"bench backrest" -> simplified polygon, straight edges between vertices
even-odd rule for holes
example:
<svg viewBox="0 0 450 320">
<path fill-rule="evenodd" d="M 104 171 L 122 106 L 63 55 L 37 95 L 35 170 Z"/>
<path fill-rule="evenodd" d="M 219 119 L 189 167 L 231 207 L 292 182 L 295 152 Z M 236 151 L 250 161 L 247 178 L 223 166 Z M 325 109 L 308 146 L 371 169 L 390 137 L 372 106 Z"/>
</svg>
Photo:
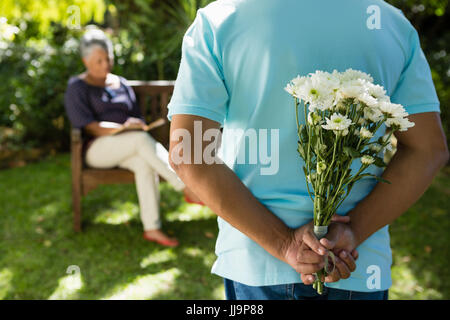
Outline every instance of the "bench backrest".
<svg viewBox="0 0 450 320">
<path fill-rule="evenodd" d="M 127 82 L 130 87 L 134 89 L 141 112 L 147 123 L 154 121 L 160 118 L 167 119 L 167 115 L 168 111 L 167 106 L 173 92 L 175 81 L 168 81 L 164 80 L 154 81 L 142 81 L 130 80 Z M 153 137 L 167 148 L 168 150 L 170 141 L 169 136 L 170 125 L 168 121 L 166 124 L 158 128 L 154 129 L 151 133 Z"/>
</svg>

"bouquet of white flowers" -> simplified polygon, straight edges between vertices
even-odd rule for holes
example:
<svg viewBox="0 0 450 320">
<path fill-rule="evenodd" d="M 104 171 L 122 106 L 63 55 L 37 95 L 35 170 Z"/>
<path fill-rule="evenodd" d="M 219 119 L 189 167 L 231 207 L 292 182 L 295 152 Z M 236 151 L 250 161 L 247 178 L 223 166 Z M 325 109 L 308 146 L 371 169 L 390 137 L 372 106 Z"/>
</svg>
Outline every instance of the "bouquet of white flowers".
<svg viewBox="0 0 450 320">
<path fill-rule="evenodd" d="M 294 97 L 297 127 L 299 140 L 297 150 L 304 162 L 303 170 L 305 175 L 308 193 L 314 205 L 314 234 L 320 239 L 326 235 L 332 216 L 347 197 L 355 183 L 365 177 L 374 178 L 383 182 L 387 181 L 373 174 L 363 172 L 372 164 L 381 167 L 385 166 L 383 159 L 379 156 L 380 152 L 389 147 L 391 135 L 397 130 L 404 131 L 415 125 L 407 119 L 408 114 L 402 105 L 391 103 L 383 87 L 373 83 L 373 78 L 364 72 L 349 69 L 341 73 L 335 70 L 331 73 L 320 71 L 304 76 L 297 76 L 284 89 Z M 321 294 L 323 289 L 323 279 L 327 273 L 327 258 L 324 269 L 317 273 L 313 287 Z M 381 136 L 377 139 L 372 139 L 383 123 L 390 129 L 389 134 Z M 305 124 L 299 124 L 298 111 L 301 102 L 304 108 Z M 359 170 L 352 174 L 351 165 L 358 158 L 361 163 Z M 330 257 L 334 260 L 333 253 L 329 252 Z"/>
</svg>

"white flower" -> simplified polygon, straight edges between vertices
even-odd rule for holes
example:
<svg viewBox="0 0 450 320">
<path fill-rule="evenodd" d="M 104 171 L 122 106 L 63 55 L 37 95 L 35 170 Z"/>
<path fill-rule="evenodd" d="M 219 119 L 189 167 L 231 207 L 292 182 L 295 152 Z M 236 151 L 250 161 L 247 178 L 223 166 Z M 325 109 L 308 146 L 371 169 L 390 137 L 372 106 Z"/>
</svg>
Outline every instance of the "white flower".
<svg viewBox="0 0 450 320">
<path fill-rule="evenodd" d="M 340 113 L 334 113 L 331 117 L 330 119 L 326 117 L 326 125 L 322 125 L 323 128 L 327 130 L 342 131 L 346 130 L 352 124 L 351 119 L 347 118 L 347 116 L 339 114 Z"/>
<path fill-rule="evenodd" d="M 383 119 L 383 115 L 380 110 L 376 107 L 372 107 L 370 108 L 365 108 L 364 111 L 364 117 L 365 119 L 375 123 L 382 120 Z"/>
<path fill-rule="evenodd" d="M 359 136 L 360 134 L 361 138 L 368 139 L 372 138 L 373 136 L 372 132 L 369 130 L 363 127 L 362 127 L 359 132 Z"/>
<path fill-rule="evenodd" d="M 386 96 L 386 92 L 384 88 L 382 86 L 371 83 L 367 83 L 367 88 L 368 94 L 369 94 L 374 98 L 381 102 L 381 101 L 385 101 L 390 102 L 390 100 L 389 96 Z"/>
<path fill-rule="evenodd" d="M 364 92 L 358 96 L 357 99 L 358 101 L 362 102 L 366 105 L 370 107 L 376 106 L 378 103 L 377 99 L 375 98 L 367 92 Z"/>
<path fill-rule="evenodd" d="M 315 73 L 310 73 L 310 75 L 311 79 L 315 82 L 321 83 L 321 84 L 330 88 L 331 89 L 338 89 L 341 83 L 340 82 L 340 78 L 339 73 L 335 70 L 331 73 L 317 70 Z"/>
<path fill-rule="evenodd" d="M 290 83 L 285 87 L 285 90 L 293 96 L 299 98 L 300 98 L 298 94 L 299 89 L 302 87 L 307 79 L 307 77 L 298 75 L 296 78 L 292 79 Z"/>
<path fill-rule="evenodd" d="M 386 126 L 388 127 L 392 127 L 392 129 L 402 131 L 407 131 L 407 130 L 415 125 L 415 123 L 411 122 L 406 118 L 388 118 L 386 121 Z"/>
<path fill-rule="evenodd" d="M 336 95 L 335 93 L 340 85 L 339 77 L 337 71 L 335 71 L 331 74 L 327 72 L 317 71 L 315 73 L 311 73 L 307 76 L 298 76 L 292 80 L 285 88 L 287 92 L 309 104 L 309 110 L 313 112 L 316 108 L 323 111 L 331 109 L 336 103 Z"/>
<path fill-rule="evenodd" d="M 286 91 L 293 96 L 296 96 L 295 91 L 295 87 L 292 83 L 288 83 L 284 89 Z"/>
<path fill-rule="evenodd" d="M 364 165 L 372 165 L 370 164 L 374 163 L 375 159 L 372 157 L 368 155 L 364 155 L 361 159 L 361 163 Z"/>
<path fill-rule="evenodd" d="M 364 81 L 360 79 L 355 79 L 353 80 L 344 82 L 338 89 L 336 93 L 338 99 L 357 98 L 359 97 L 365 92 Z"/>
<path fill-rule="evenodd" d="M 351 81 L 357 79 L 363 79 L 369 81 L 367 82 L 372 82 L 374 81 L 372 77 L 368 74 L 358 70 L 354 70 L 350 68 L 345 71 L 346 72 L 341 73 L 341 78 L 340 76 L 341 82 L 342 83 L 343 83 L 347 81 Z"/>
<path fill-rule="evenodd" d="M 308 78 L 302 86 L 298 88 L 297 94 L 299 98 L 310 104 L 309 109 L 311 111 L 318 109 L 322 111 L 327 110 L 332 108 L 334 103 L 335 98 L 335 94 L 332 87 L 328 85 L 328 82 L 319 77 L 312 78 Z"/>
<path fill-rule="evenodd" d="M 368 146 L 369 150 L 373 151 L 377 153 L 378 153 L 382 150 L 382 146 L 378 144 L 372 144 Z"/>
<path fill-rule="evenodd" d="M 378 107 L 382 114 L 386 115 L 389 118 L 402 118 L 407 116 L 408 114 L 405 110 L 403 106 L 399 104 L 392 103 L 390 102 L 383 101 L 379 103 Z"/>
</svg>

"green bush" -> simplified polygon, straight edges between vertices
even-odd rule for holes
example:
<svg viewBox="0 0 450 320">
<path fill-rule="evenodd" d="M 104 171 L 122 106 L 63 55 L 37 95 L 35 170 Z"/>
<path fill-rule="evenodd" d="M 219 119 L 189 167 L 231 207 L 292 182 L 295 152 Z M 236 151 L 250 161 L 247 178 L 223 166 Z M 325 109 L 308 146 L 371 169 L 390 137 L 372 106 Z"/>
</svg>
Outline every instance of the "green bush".
<svg viewBox="0 0 450 320">
<path fill-rule="evenodd" d="M 66 33 L 65 29 L 59 27 L 55 24 L 53 38 L 34 42 L 28 41 L 20 37 L 9 46 L 0 56 L 0 73 L 8 84 L 0 89 L 0 105 L 2 117 L 0 125 L 13 127 L 23 134 L 23 143 L 35 146 L 51 144 L 55 147 L 59 148 L 68 146 L 68 142 L 61 138 L 67 136 L 68 124 L 64 115 L 63 97 L 68 77 L 81 70 L 81 62 L 78 55 L 78 43 L 73 34 L 60 34 Z"/>
<path fill-rule="evenodd" d="M 70 76 L 81 73 L 84 69 L 78 50 L 82 30 L 67 29 L 61 21 L 51 23 L 49 28 L 42 32 L 42 23 L 26 14 L 7 23 L 20 27 L 20 31 L 12 42 L 7 42 L 7 47 L 0 51 L 0 75 L 6 85 L 0 87 L 0 126 L 12 127 L 19 133 L 23 146 L 49 146 L 65 152 L 69 149 L 69 132 L 70 124 L 65 114 L 63 102 L 64 93 Z M 168 4 L 157 1 L 106 1 L 108 8 L 105 14 L 105 23 L 101 26 L 106 28 L 113 42 L 115 54 L 115 64 L 112 71 L 129 79 L 151 80 L 162 79 L 175 79 L 181 55 L 181 40 L 185 30 L 195 17 L 197 9 L 207 4 L 211 0 L 181 0 Z"/>
</svg>

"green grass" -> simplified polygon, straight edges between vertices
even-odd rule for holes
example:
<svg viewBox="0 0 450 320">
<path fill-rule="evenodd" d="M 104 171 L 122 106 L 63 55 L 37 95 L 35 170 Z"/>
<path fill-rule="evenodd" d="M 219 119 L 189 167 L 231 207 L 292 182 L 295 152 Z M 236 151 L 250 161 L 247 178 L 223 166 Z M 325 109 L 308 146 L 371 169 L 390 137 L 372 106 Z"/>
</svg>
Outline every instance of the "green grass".
<svg viewBox="0 0 450 320">
<path fill-rule="evenodd" d="M 83 199 L 83 232 L 79 234 L 72 231 L 70 159 L 67 153 L 20 168 L 0 171 L 0 233 L 2 238 L 0 242 L 0 299 L 46 299 L 50 298 L 97 299 L 120 298 L 153 299 L 224 299 L 222 279 L 209 273 L 215 258 L 214 249 L 217 232 L 216 216 L 207 208 L 185 203 L 180 192 L 175 191 L 166 183 L 160 183 L 162 220 L 164 230 L 177 236 L 182 244 L 177 248 L 165 248 L 142 239 L 142 225 L 140 221 L 137 195 L 133 184 L 101 186 Z M 67 274 L 67 268 L 72 265 L 78 266 L 81 273 Z"/>
<path fill-rule="evenodd" d="M 72 232 L 70 161 L 68 154 L 61 154 L 24 167 L 0 171 L 0 299 L 107 299 L 111 298 L 128 299 L 224 299 L 222 279 L 210 273 L 211 267 L 215 259 L 214 249 L 217 232 L 216 216 L 209 209 L 185 203 L 181 194 L 165 183 L 160 183 L 163 229 L 179 238 L 181 245 L 176 248 L 165 248 L 141 239 L 142 229 L 136 192 L 134 184 L 101 186 L 83 199 L 83 232 L 79 234 Z M 450 187 L 450 171 L 447 167 L 437 178 L 419 202 L 390 227 L 394 257 L 393 273 L 394 283 L 390 293 L 390 299 L 450 299 L 448 236 L 449 225 L 448 218 Z"/>
<path fill-rule="evenodd" d="M 392 268 L 393 284 L 390 294 L 392 299 L 450 299 L 450 271 L 448 267 L 450 260 L 449 244 L 450 240 L 449 236 L 450 224 L 449 218 L 450 208 L 450 167 L 446 167 L 437 176 L 430 187 L 417 203 L 391 225 L 390 229 L 392 250 L 394 259 Z"/>
</svg>

